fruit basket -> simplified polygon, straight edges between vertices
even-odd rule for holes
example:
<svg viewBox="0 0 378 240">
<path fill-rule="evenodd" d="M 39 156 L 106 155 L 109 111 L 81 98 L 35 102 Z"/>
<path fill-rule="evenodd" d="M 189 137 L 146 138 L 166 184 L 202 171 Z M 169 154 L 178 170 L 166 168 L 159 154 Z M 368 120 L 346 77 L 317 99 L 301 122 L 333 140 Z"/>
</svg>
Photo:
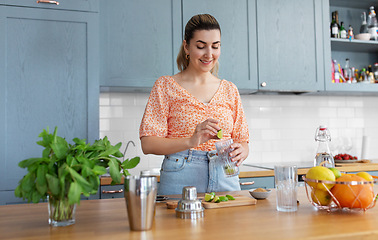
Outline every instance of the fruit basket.
<svg viewBox="0 0 378 240">
<path fill-rule="evenodd" d="M 304 176 L 302 178 L 305 183 L 305 187 L 307 196 L 312 205 L 321 210 L 332 211 L 340 210 L 347 211 L 366 211 L 374 207 L 377 201 L 378 195 L 374 194 L 373 184 L 377 182 L 377 178 L 372 181 L 333 181 L 309 179 Z"/>
</svg>

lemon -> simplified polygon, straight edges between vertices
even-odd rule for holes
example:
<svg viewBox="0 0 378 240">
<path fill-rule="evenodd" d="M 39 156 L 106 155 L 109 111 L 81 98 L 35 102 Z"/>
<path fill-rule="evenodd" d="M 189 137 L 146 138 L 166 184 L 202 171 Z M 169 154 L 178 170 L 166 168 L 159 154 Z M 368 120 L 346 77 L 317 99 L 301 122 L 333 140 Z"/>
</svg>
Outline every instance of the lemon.
<svg viewBox="0 0 378 240">
<path fill-rule="evenodd" d="M 341 177 L 341 172 L 336 168 L 330 167 L 332 168 L 328 168 L 334 173 L 336 179 L 340 177 Z"/>
<path fill-rule="evenodd" d="M 219 129 L 217 133 L 217 137 L 220 139 L 224 138 L 223 137 L 223 133 L 222 129 Z"/>
<path fill-rule="evenodd" d="M 335 181 L 336 178 L 335 177 L 334 173 L 329 169 L 325 167 L 321 166 L 316 166 L 309 169 L 305 177 L 309 179 L 320 180 Z M 307 183 L 312 187 L 316 189 L 326 191 L 327 189 L 331 189 L 334 185 L 335 184 L 329 184 L 312 182 L 308 181 Z"/>
<path fill-rule="evenodd" d="M 363 178 L 368 181 L 374 181 L 374 179 L 369 173 L 365 172 L 358 172 L 356 175 Z M 374 186 L 374 184 L 370 184 L 373 186 Z"/>
<path fill-rule="evenodd" d="M 228 199 L 229 200 L 235 200 L 235 198 L 234 197 L 230 195 L 226 195 L 226 196 Z"/>
<path fill-rule="evenodd" d="M 326 191 L 316 190 L 311 192 L 311 197 L 314 202 L 318 204 L 323 206 L 327 206 L 332 202 L 332 198 L 330 194 Z"/>
<path fill-rule="evenodd" d="M 206 202 L 211 202 L 214 198 L 215 193 L 214 195 L 210 193 L 211 194 L 207 193 L 205 194 L 205 198 L 204 198 Z"/>
</svg>

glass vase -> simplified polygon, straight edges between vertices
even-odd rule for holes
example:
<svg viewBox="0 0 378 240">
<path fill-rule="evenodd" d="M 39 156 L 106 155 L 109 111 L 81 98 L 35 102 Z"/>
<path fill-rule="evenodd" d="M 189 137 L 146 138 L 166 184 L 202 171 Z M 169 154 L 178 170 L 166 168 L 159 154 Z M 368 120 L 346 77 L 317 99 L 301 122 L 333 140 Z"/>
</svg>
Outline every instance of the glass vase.
<svg viewBox="0 0 378 240">
<path fill-rule="evenodd" d="M 49 223 L 50 225 L 56 227 L 63 226 L 67 226 L 71 225 L 75 223 L 75 218 L 76 204 L 69 204 L 68 199 L 67 197 L 66 197 L 62 199 L 58 199 L 51 196 L 48 196 L 48 203 Z"/>
</svg>

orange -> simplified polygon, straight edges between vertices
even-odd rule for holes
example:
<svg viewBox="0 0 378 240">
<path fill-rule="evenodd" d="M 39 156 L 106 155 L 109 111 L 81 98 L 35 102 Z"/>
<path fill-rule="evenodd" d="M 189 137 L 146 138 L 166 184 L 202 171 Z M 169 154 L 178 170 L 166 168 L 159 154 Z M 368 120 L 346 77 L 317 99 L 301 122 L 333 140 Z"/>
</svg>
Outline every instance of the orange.
<svg viewBox="0 0 378 240">
<path fill-rule="evenodd" d="M 331 189 L 331 193 L 332 193 L 339 203 L 341 207 L 356 208 L 367 208 L 372 202 L 374 198 L 373 187 L 369 184 L 361 184 L 357 185 L 343 184 L 337 184 Z M 354 174 L 345 174 L 336 180 L 339 181 L 344 182 L 357 181 L 366 181 L 365 179 Z"/>
</svg>

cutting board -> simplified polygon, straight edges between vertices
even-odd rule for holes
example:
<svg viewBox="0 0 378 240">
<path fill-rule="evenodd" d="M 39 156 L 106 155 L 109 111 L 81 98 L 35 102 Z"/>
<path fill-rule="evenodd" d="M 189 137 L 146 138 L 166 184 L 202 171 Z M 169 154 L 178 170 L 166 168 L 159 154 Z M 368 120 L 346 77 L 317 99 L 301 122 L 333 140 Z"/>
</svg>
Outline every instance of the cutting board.
<svg viewBox="0 0 378 240">
<path fill-rule="evenodd" d="M 257 200 L 251 197 L 247 197 L 242 195 L 234 195 L 232 196 L 236 199 L 234 200 L 228 200 L 230 201 L 216 203 L 212 202 L 207 202 L 202 198 L 201 197 L 203 207 L 207 209 L 218 208 L 231 207 L 238 206 L 253 205 L 257 203 Z M 173 209 L 177 207 L 178 201 L 167 201 L 167 203 L 166 204 L 168 209 Z"/>
<path fill-rule="evenodd" d="M 242 195 L 231 195 L 236 199 L 223 202 L 216 203 L 212 202 L 208 202 L 202 201 L 202 203 L 203 207 L 207 209 L 218 208 L 231 207 L 238 206 L 253 205 L 257 203 L 257 200 L 251 197 L 247 197 Z"/>
</svg>

